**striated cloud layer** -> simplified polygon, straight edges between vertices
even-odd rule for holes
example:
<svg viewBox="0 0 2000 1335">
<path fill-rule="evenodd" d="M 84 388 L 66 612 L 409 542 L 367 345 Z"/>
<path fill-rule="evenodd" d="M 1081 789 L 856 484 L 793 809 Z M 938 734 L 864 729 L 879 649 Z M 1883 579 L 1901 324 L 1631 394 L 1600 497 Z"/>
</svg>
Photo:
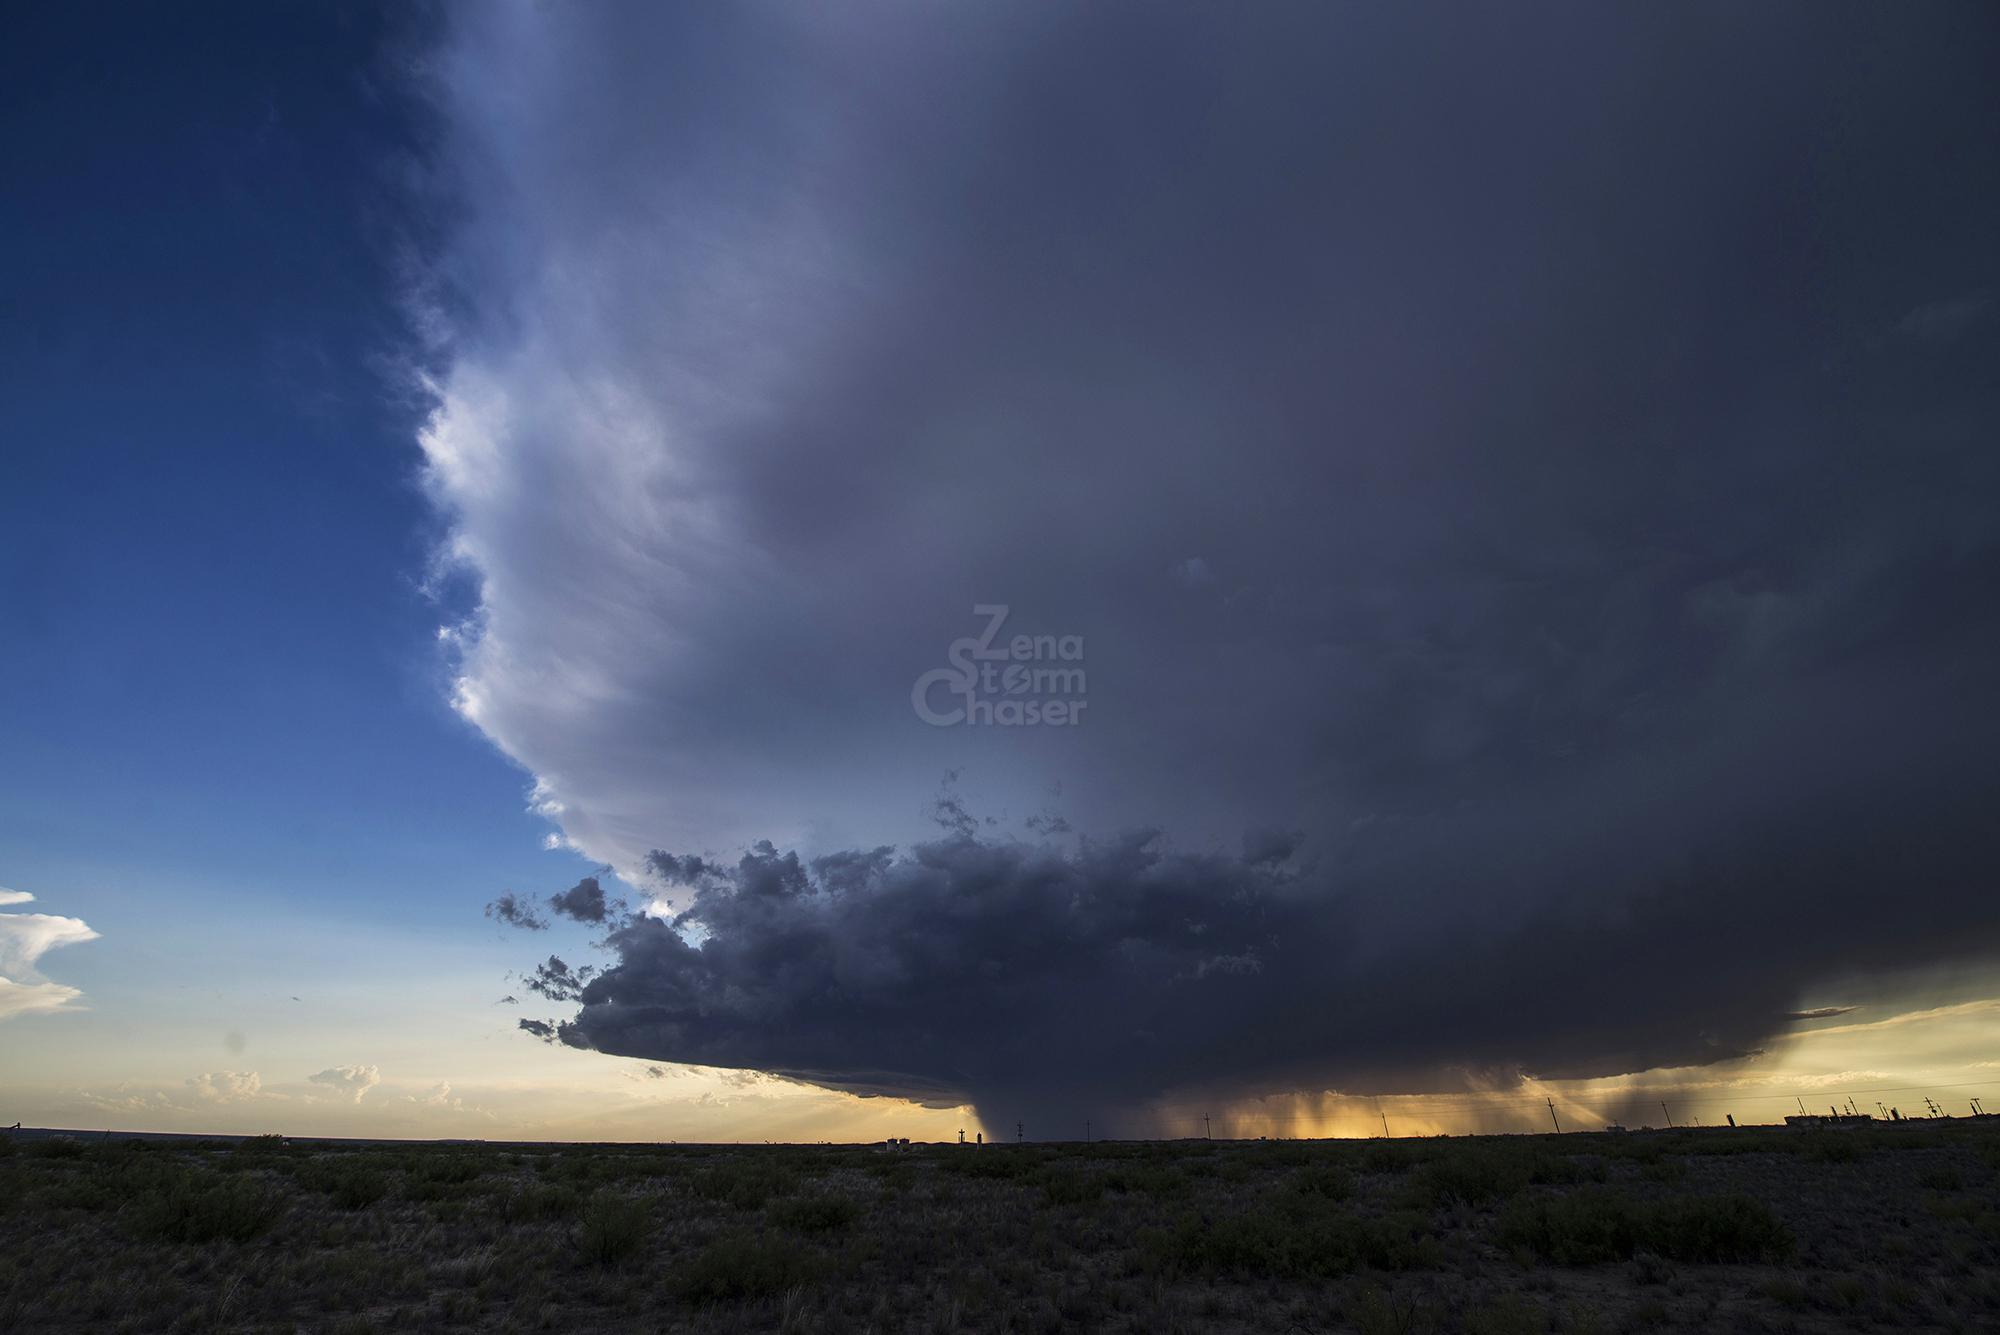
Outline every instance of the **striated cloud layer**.
<svg viewBox="0 0 2000 1335">
<path fill-rule="evenodd" d="M 543 964 L 529 982 L 578 1011 L 528 1024 L 608 1053 L 777 1071 L 836 1087 L 976 1103 L 992 1119 L 1086 1109 L 1139 1120 L 1148 1101 L 1195 1087 L 1415 1089 L 1528 1074 L 1602 1075 L 1731 1056 L 1761 1044 L 1828 977 L 1991 958 L 2000 938 L 1994 828 L 2000 573 L 2000 173 L 1996 27 L 1980 9 L 1508 10 L 861 5 L 632 10 L 492 5 L 454 11 L 422 68 L 439 112 L 440 242 L 411 297 L 439 341 L 425 475 L 447 530 L 439 584 L 473 591 L 446 629 L 457 708 L 527 770 L 563 841 L 658 895 L 660 915 L 619 915 L 599 880 L 492 912 L 529 927 L 553 914 L 609 932 L 602 965 Z M 998 668 L 985 702 L 1064 702 L 1059 718 L 956 716 L 960 661 Z M 947 829 L 926 825 L 948 772 Z"/>
</svg>

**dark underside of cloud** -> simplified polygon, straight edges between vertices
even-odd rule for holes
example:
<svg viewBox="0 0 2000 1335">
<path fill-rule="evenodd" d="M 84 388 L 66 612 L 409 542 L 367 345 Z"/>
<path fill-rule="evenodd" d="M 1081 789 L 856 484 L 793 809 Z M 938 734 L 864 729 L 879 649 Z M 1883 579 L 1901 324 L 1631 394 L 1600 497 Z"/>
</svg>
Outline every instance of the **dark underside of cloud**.
<svg viewBox="0 0 2000 1335">
<path fill-rule="evenodd" d="M 2000 945 L 2000 832 L 1987 816 L 2000 792 L 1979 742 L 1910 734 L 1893 719 L 1858 727 L 1810 709 L 1754 747 L 1619 793 L 1539 794 L 1368 829 L 1305 864 L 1251 840 L 1242 856 L 1173 852 L 1152 834 L 1062 848 L 955 835 L 907 850 L 859 850 L 805 861 L 762 844 L 732 866 L 703 865 L 678 918 L 628 917 L 610 934 L 611 966 L 543 994 L 582 1002 L 560 1040 L 617 1055 L 777 1072 L 833 1088 L 976 1106 L 986 1121 L 1151 1130 L 1147 1106 L 1176 1093 L 1244 1094 L 1312 1087 L 1360 1093 L 1451 1089 L 1513 1078 L 1605 1075 L 1741 1057 L 1798 1018 L 1798 997 L 1827 976 L 1992 957 Z"/>
<path fill-rule="evenodd" d="M 1759 1047 L 1856 975 L 1996 956 L 2000 881 L 2000 376 L 2000 20 L 1992 6 L 941 6 L 456 7 L 436 70 L 457 198 L 442 303 L 454 337 L 425 457 L 480 606 L 455 632 L 458 708 L 528 770 L 568 843 L 670 899 L 677 921 L 622 913 L 594 877 L 550 898 L 496 900 L 495 919 L 535 929 L 556 916 L 608 933 L 609 957 L 551 956 L 524 981 L 575 1015 L 523 1022 L 537 1036 L 643 1059 L 772 1070 L 838 1088 L 976 1103 L 989 1120 L 1126 1117 L 1181 1090 L 1416 1090 L 1717 1060 Z M 1073 728 L 931 726 L 910 693 L 987 602 L 1012 607 L 1007 633 L 1077 637 L 1090 712 Z M 925 844 L 921 802 L 944 771 L 966 776 Z"/>
</svg>

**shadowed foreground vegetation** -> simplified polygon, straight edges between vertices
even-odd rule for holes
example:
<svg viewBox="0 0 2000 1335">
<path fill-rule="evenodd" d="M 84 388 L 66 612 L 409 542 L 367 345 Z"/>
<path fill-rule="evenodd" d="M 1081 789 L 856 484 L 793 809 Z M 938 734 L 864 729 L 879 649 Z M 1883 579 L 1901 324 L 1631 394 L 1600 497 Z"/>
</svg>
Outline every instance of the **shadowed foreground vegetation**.
<svg viewBox="0 0 2000 1335">
<path fill-rule="evenodd" d="M 850 1147 L 417 1146 L 0 1137 L 0 1331 L 408 1331 L 412 1330 L 1193 1331 L 1533 1332 L 2000 1328 L 2000 1133 L 1979 1124 L 1939 1124 L 1814 1134 L 1755 1130 L 1437 1140 L 918 1147 L 902 1154 Z"/>
</svg>

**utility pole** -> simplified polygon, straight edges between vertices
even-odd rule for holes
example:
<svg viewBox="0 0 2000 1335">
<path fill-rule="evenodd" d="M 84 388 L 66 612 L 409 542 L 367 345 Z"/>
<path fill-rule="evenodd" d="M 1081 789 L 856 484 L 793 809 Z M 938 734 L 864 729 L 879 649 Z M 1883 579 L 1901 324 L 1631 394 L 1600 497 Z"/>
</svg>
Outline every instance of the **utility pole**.
<svg viewBox="0 0 2000 1335">
<path fill-rule="evenodd" d="M 1560 1124 L 1552 1098 L 1548 1098 L 1547 1102 L 1556 1133 L 1560 1135 Z"/>
<path fill-rule="evenodd" d="M 1663 1100 L 1661 1104 L 1668 1126 L 1671 1129 L 1674 1125 L 1667 1103 Z"/>
<path fill-rule="evenodd" d="M 1203 1118 L 1204 1126 L 1204 1136 L 1205 1140 L 1212 1140 L 1212 1131 L 1210 1125 L 1210 1116 L 1205 1114 Z"/>
<path fill-rule="evenodd" d="M 1024 1134 L 1023 1123 L 1017 1121 L 1017 1143 L 1022 1143 L 1024 1140 Z"/>
<path fill-rule="evenodd" d="M 1806 1115 L 1806 1110 L 1802 1100 L 1802 1096 L 1796 1096 L 1801 1115 Z"/>
<path fill-rule="evenodd" d="M 1377 1109 L 1381 1113 L 1384 1129 L 1385 1138 L 1392 1138 L 1388 1122 L 1386 1116 L 1386 1111 Z"/>
</svg>

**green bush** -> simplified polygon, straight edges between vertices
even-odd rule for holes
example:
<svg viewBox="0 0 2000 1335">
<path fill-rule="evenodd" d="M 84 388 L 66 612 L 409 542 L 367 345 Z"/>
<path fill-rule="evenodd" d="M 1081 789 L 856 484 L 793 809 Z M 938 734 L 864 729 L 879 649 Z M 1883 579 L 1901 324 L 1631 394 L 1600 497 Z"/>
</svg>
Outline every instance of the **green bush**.
<svg viewBox="0 0 2000 1335">
<path fill-rule="evenodd" d="M 1674 1260 L 1693 1263 L 1750 1263 L 1781 1260 L 1790 1255 L 1794 1247 L 1793 1235 L 1766 1204 L 1744 1194 L 1676 1198 L 1654 1207 L 1647 1218 L 1646 1238 L 1650 1249 Z"/>
<path fill-rule="evenodd" d="M 811 1260 L 800 1254 L 795 1245 L 776 1240 L 764 1240 L 741 1234 L 729 1234 L 711 1243 L 678 1270 L 671 1281 L 675 1292 L 688 1302 L 699 1303 L 769 1297 L 808 1281 L 816 1270 Z"/>
<path fill-rule="evenodd" d="M 121 1204 L 125 1197 L 124 1184 L 117 1173 L 105 1168 L 88 1168 L 51 1175 L 33 1195 L 33 1204 L 38 1209 L 72 1209 L 94 1212 L 112 1209 Z"/>
<path fill-rule="evenodd" d="M 720 1201 L 742 1210 L 760 1210 L 772 1196 L 790 1194 L 799 1184 L 794 1176 L 772 1164 L 729 1160 L 696 1174 L 690 1181 L 690 1186 L 696 1195 L 711 1200 Z"/>
<path fill-rule="evenodd" d="M 857 1218 L 860 1212 L 855 1202 L 844 1197 L 829 1195 L 813 1195 L 781 1202 L 771 1210 L 771 1220 L 778 1226 L 800 1232 L 823 1233 L 845 1228 Z"/>
<path fill-rule="evenodd" d="M 282 1211 L 279 1201 L 260 1184 L 238 1178 L 219 1179 L 175 1168 L 146 1183 L 130 1204 L 132 1224 L 141 1235 L 168 1242 L 199 1243 L 214 1241 L 248 1242 L 267 1231 Z"/>
<path fill-rule="evenodd" d="M 646 1244 L 651 1232 L 651 1212 L 648 1202 L 638 1198 L 607 1194 L 596 1197 L 585 1211 L 577 1234 L 577 1245 L 582 1256 L 588 1263 L 610 1267 L 631 1258 Z"/>
<path fill-rule="evenodd" d="M 1529 1184 L 1532 1163 L 1524 1156 L 1505 1151 L 1468 1148 L 1436 1158 L 1423 1166 L 1413 1183 L 1417 1198 L 1435 1206 L 1463 1203 L 1476 1206 L 1489 1204 L 1516 1195 Z"/>
<path fill-rule="evenodd" d="M 569 1185 L 536 1183 L 519 1188 L 508 1188 L 493 1194 L 494 1211 L 503 1222 L 511 1223 L 547 1221 L 574 1217 L 582 1210 L 587 1198 L 583 1192 Z"/>
<path fill-rule="evenodd" d="M 1650 1205 L 1610 1191 L 1580 1191 L 1564 1196 L 1542 1196 L 1514 1203 L 1502 1216 L 1495 1235 L 1502 1246 L 1520 1247 L 1558 1265 L 1585 1265 L 1628 1259 L 1641 1249 L 1681 1262 L 1704 1263 L 1778 1261 L 1789 1255 L 1794 1245 L 1790 1233 L 1767 1206 L 1747 1196 L 1682 1197 Z"/>
<path fill-rule="evenodd" d="M 85 1145 L 74 1137 L 56 1136 L 28 1141 L 27 1152 L 30 1157 L 49 1159 L 73 1159 L 82 1157 L 86 1150 Z"/>
<path fill-rule="evenodd" d="M 1100 1200 L 1108 1190 L 1109 1174 L 1074 1169 L 1058 1168 L 1041 1175 L 1046 1202 L 1051 1206 L 1070 1207 L 1085 1205 Z"/>
<path fill-rule="evenodd" d="M 1586 1182 L 1604 1182 L 1609 1174 L 1603 1159 L 1551 1153 L 1537 1153 L 1529 1158 L 1529 1182 L 1536 1185 L 1574 1185 Z"/>
<path fill-rule="evenodd" d="M 1352 1197 L 1355 1187 L 1353 1177 L 1337 1165 L 1321 1163 L 1313 1165 L 1298 1172 L 1291 1180 L 1292 1189 L 1300 1195 L 1335 1202 L 1346 1201 Z"/>
<path fill-rule="evenodd" d="M 1438 1267 L 1444 1251 L 1426 1215 L 1402 1211 L 1367 1220 L 1352 1215 L 1260 1209 L 1214 1218 L 1188 1214 L 1172 1228 L 1145 1233 L 1141 1244 L 1154 1261 L 1169 1270 L 1294 1278 L 1323 1278 L 1346 1274 L 1363 1266 L 1393 1271 Z"/>
<path fill-rule="evenodd" d="M 326 1194 L 333 1205 L 344 1210 L 362 1209 L 384 1198 L 388 1192 L 387 1174 L 360 1155 L 342 1154 L 321 1159 L 307 1159 L 296 1167 L 296 1178 L 302 1186 Z"/>
<path fill-rule="evenodd" d="M 1434 1157 L 1434 1149 L 1424 1143 L 1381 1141 L 1370 1143 L 1359 1157 L 1359 1170 L 1363 1172 L 1400 1175 L 1407 1173 Z"/>
<path fill-rule="evenodd" d="M 388 1193 L 388 1182 L 385 1174 L 367 1167 L 355 1166 L 339 1176 L 328 1190 L 329 1199 L 336 1207 L 346 1210 L 356 1210 L 368 1207 L 383 1199 Z"/>
<path fill-rule="evenodd" d="M 1581 1192 L 1564 1196 L 1543 1196 L 1515 1203 L 1501 1216 L 1495 1236 L 1503 1246 L 1525 1248 L 1536 1255 L 1560 1265 L 1587 1265 L 1628 1258 L 1638 1249 L 1640 1207 L 1628 1197 L 1611 1192 Z"/>
<path fill-rule="evenodd" d="M 944 1171 L 975 1179 L 1017 1179 L 1031 1176 L 1039 1170 L 1045 1161 L 1042 1155 L 1019 1147 L 984 1146 L 974 1149 L 948 1154 L 940 1159 L 939 1164 Z"/>
<path fill-rule="evenodd" d="M 1191 1188 L 1190 1178 L 1170 1164 L 1142 1163 L 1120 1163 L 1106 1173 L 1104 1179 L 1108 1191 L 1148 1195 L 1157 1198 L 1186 1195 Z"/>
</svg>

